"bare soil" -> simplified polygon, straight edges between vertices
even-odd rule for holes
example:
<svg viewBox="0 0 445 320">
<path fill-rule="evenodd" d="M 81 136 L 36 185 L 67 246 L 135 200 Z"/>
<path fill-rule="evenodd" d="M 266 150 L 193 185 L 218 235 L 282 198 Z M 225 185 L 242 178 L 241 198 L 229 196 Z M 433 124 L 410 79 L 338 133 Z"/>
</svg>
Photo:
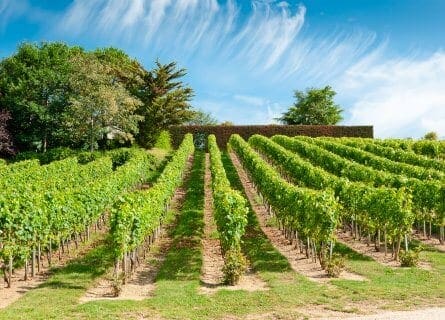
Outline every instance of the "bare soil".
<svg viewBox="0 0 445 320">
<path fill-rule="evenodd" d="M 137 267 L 132 276 L 122 288 L 120 294 L 117 298 L 113 292 L 113 277 L 110 272 L 105 276 L 97 280 L 93 286 L 86 292 L 84 296 L 79 299 L 81 303 L 98 300 L 136 300 L 138 301 L 149 298 L 153 295 L 155 288 L 155 279 L 160 267 L 165 259 L 166 255 L 170 248 L 173 241 L 168 232 L 176 225 L 176 221 L 166 225 L 163 225 L 157 239 L 151 246 L 150 250 L 146 254 L 145 260 Z M 176 191 L 170 203 L 171 211 L 179 212 L 183 204 L 186 193 L 186 191 L 183 187 L 179 187 Z M 184 182 L 188 178 L 193 161 L 193 157 L 189 157 L 184 176 Z"/>
<path fill-rule="evenodd" d="M 386 256 L 384 250 L 380 251 L 376 251 L 373 243 L 369 245 L 363 241 L 355 240 L 352 235 L 348 232 L 337 232 L 337 241 L 346 245 L 356 251 L 366 256 L 370 257 L 377 262 L 388 267 L 395 268 L 400 267 L 400 262 L 393 259 L 389 247 Z M 425 270 L 432 270 L 432 267 L 430 263 L 420 260 L 418 267 Z"/>
<path fill-rule="evenodd" d="M 426 309 L 417 310 L 409 311 L 393 311 L 383 312 L 376 314 L 367 315 L 359 316 L 347 316 L 335 317 L 321 318 L 324 319 L 334 319 L 338 320 L 342 319 L 359 320 L 440 320 L 444 319 L 445 312 L 445 308 L 430 308 Z"/>
<path fill-rule="evenodd" d="M 60 259 L 57 251 L 54 251 L 51 257 L 52 267 L 49 267 L 46 255 L 42 255 L 40 272 L 37 272 L 37 261 L 36 264 L 36 269 L 35 276 L 31 278 L 31 267 L 29 267 L 28 280 L 24 281 L 25 267 L 13 271 L 11 288 L 2 287 L 0 290 L 0 309 L 5 308 L 20 298 L 27 292 L 37 287 L 46 281 L 51 276 L 52 272 L 51 270 L 63 267 L 71 261 L 79 258 L 85 255 L 101 241 L 102 241 L 107 230 L 104 226 L 101 230 L 97 230 L 96 232 L 91 234 L 91 240 L 84 243 L 79 243 L 78 249 L 75 248 L 74 243 L 71 242 L 69 252 L 62 254 Z"/>
<path fill-rule="evenodd" d="M 293 270 L 305 276 L 312 281 L 325 283 L 332 279 L 326 273 L 319 264 L 310 259 L 306 258 L 306 255 L 295 249 L 295 245 L 288 240 L 278 228 L 271 226 L 268 222 L 271 217 L 268 213 L 266 207 L 255 200 L 258 199 L 258 195 L 253 186 L 248 176 L 237 157 L 234 153 L 230 153 L 230 156 L 239 176 L 245 191 L 254 211 L 258 218 L 261 229 L 266 235 L 276 249 L 284 256 L 288 259 Z M 368 279 L 360 275 L 344 270 L 339 277 L 342 279 L 347 279 L 349 280 L 364 281 Z"/>
<path fill-rule="evenodd" d="M 418 240 L 422 243 L 426 245 L 431 246 L 438 250 L 438 251 L 445 252 L 445 244 L 441 244 L 439 240 L 440 239 L 438 239 L 434 237 L 429 237 L 431 238 L 426 237 L 421 233 L 413 233 L 412 236 L 414 239 Z"/>
<path fill-rule="evenodd" d="M 217 231 L 215 222 L 213 217 L 211 179 L 209 154 L 206 154 L 206 159 L 204 183 L 205 196 L 204 219 L 204 236 L 202 241 L 203 247 L 203 263 L 201 279 L 201 285 L 200 292 L 208 294 L 211 294 L 221 289 L 230 290 L 244 290 L 249 291 L 268 290 L 267 284 L 255 273 L 249 268 L 241 278 L 237 285 L 231 286 L 223 284 L 224 276 L 222 271 L 224 263 L 219 239 L 217 237 Z"/>
</svg>

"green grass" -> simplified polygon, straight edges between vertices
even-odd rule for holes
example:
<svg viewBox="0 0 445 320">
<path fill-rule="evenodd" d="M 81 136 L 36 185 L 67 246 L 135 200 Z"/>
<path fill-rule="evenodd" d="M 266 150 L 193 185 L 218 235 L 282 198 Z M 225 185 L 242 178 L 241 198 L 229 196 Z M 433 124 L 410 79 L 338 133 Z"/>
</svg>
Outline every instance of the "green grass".
<svg viewBox="0 0 445 320">
<path fill-rule="evenodd" d="M 111 267 L 112 263 L 107 241 L 102 239 L 97 247 L 93 249 L 85 256 L 56 271 L 50 279 L 38 288 L 28 292 L 19 300 L 0 312 L 0 319 L 139 319 L 144 318 L 187 319 L 218 319 L 232 316 L 242 318 L 249 314 L 268 315 L 282 319 L 304 318 L 304 310 L 315 308 L 361 314 L 363 303 L 390 309 L 406 308 L 423 305 L 445 305 L 445 254 L 429 248 L 420 254 L 422 259 L 431 263 L 432 271 L 415 268 L 387 268 L 339 243 L 335 247 L 335 251 L 343 254 L 346 259 L 346 266 L 349 270 L 366 277 L 369 281 L 332 280 L 330 285 L 317 284 L 292 271 L 286 258 L 276 251 L 259 227 L 256 217 L 251 209 L 246 234 L 243 238 L 243 250 L 255 272 L 268 284 L 269 290 L 254 292 L 221 290 L 210 295 L 200 293 L 200 276 L 202 265 L 202 251 L 204 192 L 203 188 L 204 166 L 204 153 L 196 152 L 191 174 L 185 186 L 187 192 L 181 212 L 177 215 L 176 226 L 170 230 L 173 243 L 157 276 L 154 297 L 141 301 L 96 301 L 83 304 L 77 302 L 91 284 Z M 232 186 L 242 191 L 241 184 L 228 155 L 223 153 L 223 163 Z"/>
</svg>

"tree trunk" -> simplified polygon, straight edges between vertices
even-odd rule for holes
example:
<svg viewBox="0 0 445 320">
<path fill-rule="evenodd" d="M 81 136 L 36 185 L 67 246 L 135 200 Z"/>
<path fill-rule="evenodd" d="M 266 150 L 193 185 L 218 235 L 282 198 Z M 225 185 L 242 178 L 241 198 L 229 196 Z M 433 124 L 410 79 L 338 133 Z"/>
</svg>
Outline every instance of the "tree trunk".
<svg viewBox="0 0 445 320">
<path fill-rule="evenodd" d="M 387 254 L 387 238 L 386 229 L 385 227 L 384 234 L 384 243 L 385 257 Z"/>
<path fill-rule="evenodd" d="M 408 238 L 406 233 L 404 236 L 405 248 L 405 252 L 408 252 Z"/>
<path fill-rule="evenodd" d="M 401 240 L 401 236 L 399 235 L 397 239 L 397 245 L 395 249 L 394 256 L 394 260 L 397 261 L 398 261 L 400 249 Z"/>
<path fill-rule="evenodd" d="M 432 235 L 432 223 L 430 219 L 429 224 L 429 228 L 428 239 L 430 239 Z"/>
<path fill-rule="evenodd" d="M 28 258 L 25 259 L 24 273 L 25 271 L 24 276 L 24 281 L 27 281 L 28 279 Z"/>
<path fill-rule="evenodd" d="M 375 242 L 375 248 L 376 252 L 380 252 L 380 229 L 378 229 L 377 232 Z"/>
<path fill-rule="evenodd" d="M 35 263 L 36 251 L 34 247 L 33 248 L 32 252 L 31 269 L 31 277 L 34 278 L 35 276 Z"/>
<path fill-rule="evenodd" d="M 49 249 L 47 255 L 48 263 L 49 267 L 52 267 L 52 242 L 50 238 L 49 243 Z"/>
<path fill-rule="evenodd" d="M 443 224 L 441 227 L 440 225 L 440 234 L 439 238 L 440 244 L 444 244 L 445 238 L 444 240 L 445 236 L 444 234 L 445 232 Z"/>
<path fill-rule="evenodd" d="M 37 256 L 38 263 L 37 264 L 37 270 L 40 274 L 41 269 L 41 265 L 42 261 L 41 256 L 41 245 L 39 241 L 38 245 Z"/>
<path fill-rule="evenodd" d="M 8 286 L 6 287 L 11 288 L 12 279 L 13 265 L 13 259 L 12 255 L 9 256 L 8 275 Z"/>
</svg>

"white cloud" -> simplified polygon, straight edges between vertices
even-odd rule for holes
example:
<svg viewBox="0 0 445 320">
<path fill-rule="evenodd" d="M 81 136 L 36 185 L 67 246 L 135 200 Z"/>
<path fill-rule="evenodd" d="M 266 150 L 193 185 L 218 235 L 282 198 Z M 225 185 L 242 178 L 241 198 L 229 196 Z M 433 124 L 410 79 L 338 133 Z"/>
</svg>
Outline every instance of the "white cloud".
<svg viewBox="0 0 445 320">
<path fill-rule="evenodd" d="M 445 136 L 445 52 L 438 52 L 426 58 L 419 58 L 413 57 L 385 60 L 381 48 L 377 51 L 370 54 L 367 58 L 348 69 L 343 78 L 341 91 L 351 91 L 350 95 L 354 101 L 349 109 L 351 116 L 346 123 L 357 124 L 373 124 L 375 128 L 375 136 L 380 137 L 419 137 L 430 131 L 436 131 L 441 136 Z"/>
<path fill-rule="evenodd" d="M 301 79 L 322 80 L 327 81 L 342 72 L 352 63 L 358 60 L 375 41 L 375 34 L 358 30 L 348 33 L 335 32 L 321 36 L 302 36 L 301 31 L 305 21 L 306 9 L 304 5 L 292 5 L 287 2 L 252 0 L 250 13 L 246 16 L 240 16 L 240 1 L 232 0 L 221 1 L 213 0 L 154 0 L 150 1 L 136 0 L 75 0 L 62 17 L 55 31 L 60 34 L 77 36 L 87 34 L 111 44 L 124 42 L 150 52 L 151 56 L 167 56 L 188 61 L 203 61 L 208 67 L 210 61 L 224 69 L 231 66 L 240 72 L 262 75 L 268 74 L 268 80 L 277 82 L 297 76 Z"/>
</svg>

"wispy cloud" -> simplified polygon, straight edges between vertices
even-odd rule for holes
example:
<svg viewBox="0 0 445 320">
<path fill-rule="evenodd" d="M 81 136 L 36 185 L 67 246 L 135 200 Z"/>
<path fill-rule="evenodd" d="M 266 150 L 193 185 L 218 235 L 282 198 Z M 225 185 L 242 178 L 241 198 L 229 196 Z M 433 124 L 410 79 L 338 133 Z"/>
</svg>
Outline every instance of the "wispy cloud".
<svg viewBox="0 0 445 320">
<path fill-rule="evenodd" d="M 0 28 L 4 28 L 11 19 L 15 18 L 24 14 L 27 10 L 29 6 L 28 2 L 26 1 L 5 0 L 1 0 L 3 1 L 0 1 Z"/>
<path fill-rule="evenodd" d="M 371 54 L 365 59 L 352 66 L 345 74 L 343 80 L 342 91 L 350 91 L 354 101 L 349 111 L 351 115 L 347 122 L 355 124 L 375 124 L 375 136 L 384 137 L 396 136 L 401 137 L 419 137 L 429 131 L 435 131 L 445 137 L 445 52 L 440 51 L 426 58 L 409 57 L 388 60 L 384 58 L 382 50 L 380 49 Z"/>
<path fill-rule="evenodd" d="M 87 34 L 118 43 L 136 44 L 156 55 L 173 56 L 189 61 L 196 62 L 203 59 L 211 59 L 216 64 L 224 64 L 224 68 L 233 67 L 240 71 L 258 74 L 271 74 L 270 80 L 280 81 L 298 74 L 303 75 L 307 79 L 330 79 L 345 70 L 351 62 L 360 58 L 375 41 L 375 34 L 358 30 L 350 33 L 338 33 L 321 36 L 303 36 L 301 31 L 305 22 L 306 9 L 305 5 L 291 5 L 286 2 L 251 0 L 251 8 L 248 15 L 241 15 L 238 2 L 231 0 L 220 2 L 216 0 L 155 0 L 151 1 L 135 0 L 75 0 L 60 20 L 58 32 L 73 35 Z"/>
</svg>

